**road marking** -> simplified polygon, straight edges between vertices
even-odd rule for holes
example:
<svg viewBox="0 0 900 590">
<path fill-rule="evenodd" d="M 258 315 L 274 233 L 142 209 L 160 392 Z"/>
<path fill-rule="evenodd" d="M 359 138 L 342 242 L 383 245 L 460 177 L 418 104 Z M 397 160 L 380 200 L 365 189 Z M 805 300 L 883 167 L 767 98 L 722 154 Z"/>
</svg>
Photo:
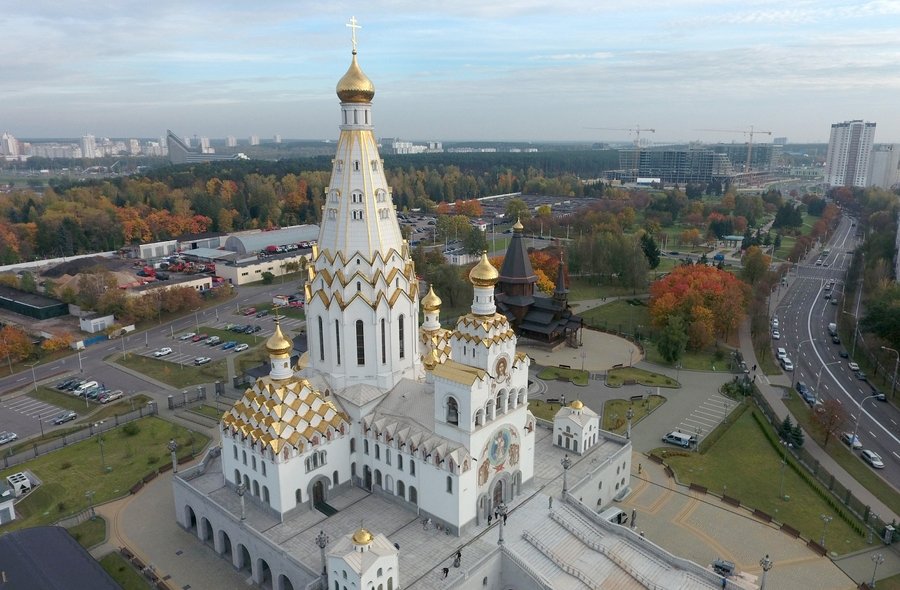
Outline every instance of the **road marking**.
<svg viewBox="0 0 900 590">
<path fill-rule="evenodd" d="M 869 434 L 874 438 L 872 439 L 876 438 L 875 432 L 874 434 L 872 431 L 869 431 Z"/>
<path fill-rule="evenodd" d="M 21 382 L 26 380 L 27 378 L 25 377 L 23 377 L 15 381 L 17 382 Z"/>
</svg>

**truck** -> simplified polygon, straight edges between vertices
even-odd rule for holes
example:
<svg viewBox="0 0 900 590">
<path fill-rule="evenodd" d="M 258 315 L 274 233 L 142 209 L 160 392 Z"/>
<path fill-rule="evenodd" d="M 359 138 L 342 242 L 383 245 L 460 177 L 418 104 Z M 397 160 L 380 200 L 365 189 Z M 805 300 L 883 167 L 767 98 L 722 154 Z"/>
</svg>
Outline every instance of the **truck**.
<svg viewBox="0 0 900 590">
<path fill-rule="evenodd" d="M 829 335 L 833 337 L 837 335 L 837 327 L 836 323 L 829 323 L 828 325 L 828 329 Z"/>
</svg>

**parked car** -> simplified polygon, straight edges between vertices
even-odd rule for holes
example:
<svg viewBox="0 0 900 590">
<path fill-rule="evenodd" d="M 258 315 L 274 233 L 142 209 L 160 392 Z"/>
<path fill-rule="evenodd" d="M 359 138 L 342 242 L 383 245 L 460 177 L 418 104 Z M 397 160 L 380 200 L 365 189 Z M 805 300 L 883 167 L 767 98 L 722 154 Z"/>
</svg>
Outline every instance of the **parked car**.
<svg viewBox="0 0 900 590">
<path fill-rule="evenodd" d="M 58 413 L 52 420 L 54 425 L 60 425 L 73 420 L 77 419 L 77 413 L 74 411 L 69 410 Z"/>
<path fill-rule="evenodd" d="M 863 381 L 867 380 L 867 376 L 863 371 L 859 370 L 856 370 L 854 374 L 857 379 L 859 380 L 863 380 Z"/>
<path fill-rule="evenodd" d="M 261 331 L 262 327 L 258 325 L 254 325 L 252 329 L 252 332 L 257 332 Z"/>
<path fill-rule="evenodd" d="M 233 350 L 235 351 L 233 352 L 241 352 L 248 349 L 249 345 L 245 343 L 240 343 L 235 346 Z"/>
<path fill-rule="evenodd" d="M 269 310 L 264 309 L 257 312 L 255 315 L 256 318 L 260 318 L 269 315 Z"/>
<path fill-rule="evenodd" d="M 237 343 L 236 341 L 226 341 L 222 346 L 222 350 L 229 350 L 236 347 Z"/>
<path fill-rule="evenodd" d="M 887 401 L 885 394 L 872 384 L 871 389 L 871 396 L 875 397 L 879 401 Z"/>
<path fill-rule="evenodd" d="M 779 340 L 781 336 L 780 331 L 776 329 L 773 329 L 772 332 L 772 338 L 776 340 Z"/>
<path fill-rule="evenodd" d="M 881 458 L 878 454 L 870 450 L 866 449 L 861 452 L 861 458 L 872 467 L 878 469 L 884 468 L 884 464 Z"/>
<path fill-rule="evenodd" d="M 290 301 L 289 303 L 289 307 L 296 308 L 303 308 L 304 306 L 304 302 L 300 300 L 296 300 L 294 301 Z"/>
<path fill-rule="evenodd" d="M 851 371 L 859 371 L 860 369 L 859 365 L 855 362 L 848 362 L 848 366 Z"/>
<path fill-rule="evenodd" d="M 182 335 L 178 338 L 182 341 L 186 341 L 191 339 L 197 334 L 194 332 L 188 332 Z"/>
<path fill-rule="evenodd" d="M 246 316 L 254 315 L 257 311 L 255 307 L 248 307 L 250 308 L 246 308 L 243 312 L 243 315 Z"/>
<path fill-rule="evenodd" d="M 780 360 L 787 358 L 787 352 L 785 348 L 779 347 L 776 352 L 777 352 L 777 358 Z"/>
<path fill-rule="evenodd" d="M 849 358 L 849 353 L 846 352 L 848 351 L 842 350 L 839 353 L 840 358 L 846 359 Z"/>
<path fill-rule="evenodd" d="M 172 353 L 173 351 L 171 348 L 167 347 L 163 347 L 153 353 L 155 357 L 160 357 L 168 355 Z"/>
<path fill-rule="evenodd" d="M 221 343 L 221 339 L 218 335 L 213 335 L 206 339 L 204 343 L 209 346 L 213 346 L 217 345 Z"/>
<path fill-rule="evenodd" d="M 0 433 L 0 445 L 6 444 L 15 440 L 17 440 L 18 436 L 15 432 L 4 431 Z"/>
<path fill-rule="evenodd" d="M 201 365 L 209 363 L 212 359 L 208 357 L 198 357 L 193 360 L 195 365 Z"/>
<path fill-rule="evenodd" d="M 836 344 L 840 344 L 841 342 L 840 338 L 836 335 L 833 335 L 831 339 L 832 343 Z"/>
<path fill-rule="evenodd" d="M 247 327 L 246 325 L 241 325 L 237 324 L 239 325 L 234 325 L 229 328 L 230 331 L 238 333 L 245 331 Z"/>
<path fill-rule="evenodd" d="M 64 390 L 67 391 L 73 391 L 79 387 L 81 385 L 86 382 L 86 380 L 78 379 L 74 379 L 70 384 L 66 386 Z"/>
<path fill-rule="evenodd" d="M 198 342 L 207 338 L 208 338 L 208 335 L 204 333 L 200 333 L 202 334 L 196 334 L 191 338 L 192 342 Z"/>
<path fill-rule="evenodd" d="M 798 382 L 796 386 L 796 389 L 801 396 L 803 396 L 810 392 L 810 390 L 808 386 L 803 382 Z"/>
<path fill-rule="evenodd" d="M 772 319 L 772 327 L 774 328 L 778 328 L 780 327 L 778 318 L 777 317 Z"/>
<path fill-rule="evenodd" d="M 790 358 L 784 358 L 781 362 L 783 370 L 788 371 L 792 371 L 794 370 L 794 366 Z"/>
<path fill-rule="evenodd" d="M 858 436 L 852 433 L 848 432 L 843 432 L 840 436 L 840 440 L 845 444 L 851 447 L 852 449 L 857 450 L 863 446 Z"/>
<path fill-rule="evenodd" d="M 75 385 L 79 380 L 77 379 L 69 379 L 59 383 L 54 387 L 58 390 L 65 390 L 69 387 Z"/>
<path fill-rule="evenodd" d="M 122 398 L 124 394 L 122 390 L 117 390 L 109 392 L 105 392 L 100 395 L 98 399 L 99 403 L 105 404 L 121 398 Z"/>
</svg>

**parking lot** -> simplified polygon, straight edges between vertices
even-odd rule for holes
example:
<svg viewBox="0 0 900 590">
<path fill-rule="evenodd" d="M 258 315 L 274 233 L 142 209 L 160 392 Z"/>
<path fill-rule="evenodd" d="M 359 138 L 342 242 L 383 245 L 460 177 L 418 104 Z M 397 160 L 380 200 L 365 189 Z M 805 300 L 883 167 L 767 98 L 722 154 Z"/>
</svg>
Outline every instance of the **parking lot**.
<svg viewBox="0 0 900 590">
<path fill-rule="evenodd" d="M 723 421 L 727 414 L 735 408 L 736 402 L 717 393 L 711 395 L 692 410 L 689 415 L 682 419 L 680 423 L 676 425 L 676 429 L 682 432 L 697 436 L 700 441 Z"/>
<path fill-rule="evenodd" d="M 13 399 L 0 403 L 0 408 L 14 412 L 31 419 L 46 421 L 62 411 L 62 408 L 23 395 Z M 11 430 L 4 425 L 1 429 Z"/>
</svg>

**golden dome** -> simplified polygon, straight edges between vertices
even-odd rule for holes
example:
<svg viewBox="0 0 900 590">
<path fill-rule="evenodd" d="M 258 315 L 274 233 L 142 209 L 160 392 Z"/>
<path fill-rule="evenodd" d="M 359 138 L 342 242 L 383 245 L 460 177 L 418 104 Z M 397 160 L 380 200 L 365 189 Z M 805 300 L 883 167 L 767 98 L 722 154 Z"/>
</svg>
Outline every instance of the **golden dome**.
<svg viewBox="0 0 900 590">
<path fill-rule="evenodd" d="M 515 224 L 513 225 L 512 229 L 517 232 L 520 232 L 524 230 L 524 226 L 521 223 L 520 219 L 518 217 L 517 220 Z"/>
<path fill-rule="evenodd" d="M 486 252 L 483 252 L 481 259 L 477 265 L 473 267 L 469 274 L 469 278 L 473 285 L 477 287 L 490 287 L 495 285 L 499 279 L 499 272 L 489 261 Z"/>
<path fill-rule="evenodd" d="M 274 334 L 266 341 L 266 348 L 270 355 L 289 355 L 293 347 L 293 343 L 285 337 L 280 328 L 280 324 L 276 321 L 276 326 Z"/>
<path fill-rule="evenodd" d="M 585 407 L 584 406 L 583 402 L 579 400 L 574 400 L 570 405 L 571 408 L 577 410 L 581 410 Z"/>
<path fill-rule="evenodd" d="M 438 362 L 438 355 L 436 350 L 432 350 L 422 358 L 424 367 L 429 370 L 433 370 L 437 366 Z"/>
<path fill-rule="evenodd" d="M 443 301 L 433 292 L 433 287 L 429 286 L 429 291 L 426 295 L 421 301 L 421 305 L 426 312 L 438 311 Z"/>
<path fill-rule="evenodd" d="M 355 532 L 352 537 L 352 540 L 355 545 L 367 545 L 371 543 L 373 539 L 373 535 L 367 530 L 363 528 L 361 528 Z"/>
<path fill-rule="evenodd" d="M 337 95 L 343 103 L 370 103 L 375 93 L 374 86 L 372 82 L 362 71 L 357 62 L 356 51 L 354 50 L 351 64 L 344 76 L 339 81 L 336 88 Z"/>
</svg>

